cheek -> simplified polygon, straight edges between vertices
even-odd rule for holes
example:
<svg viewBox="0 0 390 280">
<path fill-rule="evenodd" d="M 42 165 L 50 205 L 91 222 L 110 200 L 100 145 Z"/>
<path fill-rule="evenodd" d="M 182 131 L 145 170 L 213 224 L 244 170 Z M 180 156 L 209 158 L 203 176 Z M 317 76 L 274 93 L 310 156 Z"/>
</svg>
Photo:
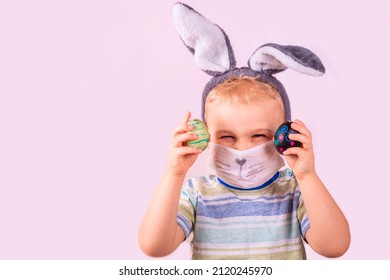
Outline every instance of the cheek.
<svg viewBox="0 0 390 280">
<path fill-rule="evenodd" d="M 216 136 L 209 132 L 210 133 L 210 137 L 209 140 L 211 143 L 215 143 L 218 144 Z"/>
<path fill-rule="evenodd" d="M 270 141 L 272 139 L 267 137 L 262 137 L 260 138 L 259 138 L 253 141 L 255 144 L 256 145 L 264 144 L 265 143 Z"/>
</svg>

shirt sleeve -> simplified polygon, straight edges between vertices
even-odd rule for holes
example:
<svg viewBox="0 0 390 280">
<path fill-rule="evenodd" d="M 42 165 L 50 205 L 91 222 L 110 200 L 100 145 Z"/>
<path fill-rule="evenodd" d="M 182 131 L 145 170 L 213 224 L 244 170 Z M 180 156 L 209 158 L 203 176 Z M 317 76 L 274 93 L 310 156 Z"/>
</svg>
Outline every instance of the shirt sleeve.
<svg viewBox="0 0 390 280">
<path fill-rule="evenodd" d="M 305 237 L 305 235 L 307 231 L 310 227 L 310 222 L 302 197 L 299 187 L 296 191 L 298 192 L 298 199 L 299 199 L 297 211 L 297 217 L 300 224 L 301 234 L 306 243 L 307 243 L 307 241 Z"/>
<path fill-rule="evenodd" d="M 179 207 L 177 217 L 177 224 L 184 230 L 186 240 L 193 230 L 195 220 L 196 206 L 196 193 L 195 193 L 193 181 L 190 179 L 184 185 L 181 192 L 179 203 Z"/>
</svg>

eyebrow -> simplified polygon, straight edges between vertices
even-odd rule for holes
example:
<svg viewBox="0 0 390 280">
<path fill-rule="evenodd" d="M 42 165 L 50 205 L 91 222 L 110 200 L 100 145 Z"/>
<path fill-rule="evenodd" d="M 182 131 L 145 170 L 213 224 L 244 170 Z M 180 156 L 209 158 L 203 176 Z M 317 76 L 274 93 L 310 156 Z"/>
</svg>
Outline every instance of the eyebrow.
<svg viewBox="0 0 390 280">
<path fill-rule="evenodd" d="M 256 129 L 250 131 L 251 134 L 255 134 L 260 132 L 271 133 L 272 135 L 273 131 L 272 133 L 271 129 L 265 128 L 260 128 Z"/>
<path fill-rule="evenodd" d="M 233 132 L 228 130 L 220 130 L 216 131 L 216 134 L 233 134 Z"/>
<path fill-rule="evenodd" d="M 248 133 L 250 134 L 263 133 L 263 132 L 273 134 L 273 133 L 270 129 L 264 128 L 260 128 L 252 130 Z M 227 130 L 220 130 L 216 131 L 216 134 L 235 134 L 231 131 Z"/>
</svg>

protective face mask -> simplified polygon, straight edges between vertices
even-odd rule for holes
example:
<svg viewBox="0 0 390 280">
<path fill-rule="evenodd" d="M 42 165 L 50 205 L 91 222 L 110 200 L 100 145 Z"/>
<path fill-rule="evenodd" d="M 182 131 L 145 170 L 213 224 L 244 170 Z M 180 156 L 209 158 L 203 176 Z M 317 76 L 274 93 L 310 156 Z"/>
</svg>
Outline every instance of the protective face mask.
<svg viewBox="0 0 390 280">
<path fill-rule="evenodd" d="M 208 162 L 208 166 L 213 170 L 218 178 L 219 182 L 229 188 L 241 190 L 252 190 L 264 188 L 277 179 L 279 175 L 279 169 L 284 166 L 284 161 L 274 147 L 273 141 L 269 141 L 265 143 L 246 150 L 241 151 L 220 145 L 219 144 L 209 143 L 209 148 L 210 154 Z"/>
</svg>

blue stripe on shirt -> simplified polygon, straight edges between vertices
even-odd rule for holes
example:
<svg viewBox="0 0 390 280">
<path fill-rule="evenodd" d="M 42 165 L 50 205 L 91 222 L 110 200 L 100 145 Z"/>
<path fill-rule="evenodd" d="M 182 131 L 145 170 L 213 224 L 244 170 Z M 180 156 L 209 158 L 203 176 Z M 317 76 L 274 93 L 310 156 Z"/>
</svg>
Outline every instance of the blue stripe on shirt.
<svg viewBox="0 0 390 280">
<path fill-rule="evenodd" d="M 224 218 L 228 217 L 249 216 L 271 216 L 280 215 L 288 213 L 292 213 L 293 209 L 291 201 L 287 200 L 282 202 L 274 203 L 256 201 L 254 202 L 244 202 L 240 201 L 236 202 L 228 203 L 221 205 L 206 205 L 201 199 L 198 203 L 197 211 L 197 215 L 202 216 L 213 218 Z"/>
</svg>

